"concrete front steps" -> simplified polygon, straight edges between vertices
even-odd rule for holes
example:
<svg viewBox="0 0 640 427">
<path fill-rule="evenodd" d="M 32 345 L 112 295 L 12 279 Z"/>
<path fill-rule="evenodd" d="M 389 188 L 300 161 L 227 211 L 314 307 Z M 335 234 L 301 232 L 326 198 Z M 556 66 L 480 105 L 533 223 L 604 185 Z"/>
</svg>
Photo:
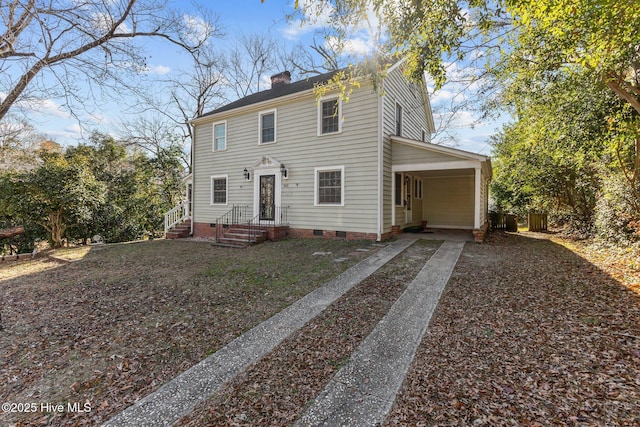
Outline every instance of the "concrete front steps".
<svg viewBox="0 0 640 427">
<path fill-rule="evenodd" d="M 191 233 L 191 221 L 192 220 L 188 219 L 174 227 L 164 235 L 166 239 L 177 239 L 182 238 L 189 237 Z"/>
<path fill-rule="evenodd" d="M 249 226 L 243 225 L 230 225 L 224 232 L 222 237 L 218 239 L 216 245 L 225 247 L 244 248 L 254 244 L 262 243 L 267 239 L 268 231 L 264 229 L 256 228 L 251 229 Z"/>
</svg>

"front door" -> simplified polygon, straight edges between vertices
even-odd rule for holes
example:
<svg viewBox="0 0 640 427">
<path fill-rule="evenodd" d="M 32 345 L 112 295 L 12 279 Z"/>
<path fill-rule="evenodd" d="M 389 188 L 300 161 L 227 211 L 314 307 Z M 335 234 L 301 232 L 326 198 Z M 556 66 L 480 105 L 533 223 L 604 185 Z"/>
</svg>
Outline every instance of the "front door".
<svg viewBox="0 0 640 427">
<path fill-rule="evenodd" d="M 272 221 L 275 219 L 275 194 L 276 174 L 271 175 L 260 175 L 259 188 L 259 220 Z"/>
</svg>

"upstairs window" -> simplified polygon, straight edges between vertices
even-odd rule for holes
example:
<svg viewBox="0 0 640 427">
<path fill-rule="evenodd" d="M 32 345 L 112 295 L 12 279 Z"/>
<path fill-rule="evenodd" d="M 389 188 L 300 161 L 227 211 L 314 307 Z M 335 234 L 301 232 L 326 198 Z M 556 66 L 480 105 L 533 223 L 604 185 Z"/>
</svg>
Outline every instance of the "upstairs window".
<svg viewBox="0 0 640 427">
<path fill-rule="evenodd" d="M 226 141 L 226 122 L 221 122 L 213 124 L 213 151 L 222 151 L 227 149 Z"/>
<path fill-rule="evenodd" d="M 396 104 L 395 117 L 395 132 L 397 136 L 401 136 L 402 134 L 402 107 L 398 104 Z"/>
<path fill-rule="evenodd" d="M 276 142 L 276 115 L 275 110 L 273 111 L 264 112 L 259 115 L 260 135 L 260 144 L 267 144 Z"/>
<path fill-rule="evenodd" d="M 322 135 L 342 132 L 341 131 L 341 123 L 340 119 L 341 115 L 341 103 L 338 97 L 322 100 L 320 101 L 319 108 L 319 134 Z"/>
</svg>

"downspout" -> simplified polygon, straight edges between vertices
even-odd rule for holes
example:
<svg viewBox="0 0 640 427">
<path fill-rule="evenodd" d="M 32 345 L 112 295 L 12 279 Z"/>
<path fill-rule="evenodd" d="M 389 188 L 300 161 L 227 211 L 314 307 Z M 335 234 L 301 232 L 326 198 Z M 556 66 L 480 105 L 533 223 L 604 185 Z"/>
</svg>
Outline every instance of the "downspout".
<svg viewBox="0 0 640 427">
<path fill-rule="evenodd" d="M 474 208 L 474 229 L 478 230 L 481 226 L 481 218 L 480 220 L 481 213 L 480 211 L 482 202 L 481 197 L 482 176 L 481 169 L 481 164 L 475 168 L 475 172 L 474 179 L 475 177 L 474 186 L 474 199 L 475 203 Z"/>
<path fill-rule="evenodd" d="M 195 149 L 196 127 L 191 121 L 188 125 L 192 127 L 192 136 L 190 157 L 191 171 L 192 178 L 190 214 L 191 218 L 191 236 L 195 235 L 194 234 L 195 216 L 194 217 L 195 209 L 195 184 L 196 180 L 195 171 L 195 163 L 194 159 Z"/>
<path fill-rule="evenodd" d="M 381 84 L 381 92 L 378 96 L 378 187 L 377 191 L 378 201 L 378 213 L 377 211 L 378 220 L 377 229 L 378 227 L 377 241 L 381 241 L 382 239 L 384 224 L 384 136 L 384 126 L 383 121 L 384 117 L 383 110 L 384 105 L 383 101 L 384 95 L 384 85 L 385 81 L 383 77 Z"/>
</svg>

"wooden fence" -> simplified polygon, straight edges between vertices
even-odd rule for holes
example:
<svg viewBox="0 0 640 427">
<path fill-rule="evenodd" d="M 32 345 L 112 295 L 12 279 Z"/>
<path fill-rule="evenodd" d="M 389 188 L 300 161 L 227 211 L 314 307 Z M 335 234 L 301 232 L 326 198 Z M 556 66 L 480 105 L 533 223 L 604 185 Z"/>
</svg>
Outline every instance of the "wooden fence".
<svg viewBox="0 0 640 427">
<path fill-rule="evenodd" d="M 548 229 L 547 214 L 545 213 L 529 213 L 528 218 L 528 225 L 529 231 L 539 232 L 541 231 L 545 231 Z"/>
<path fill-rule="evenodd" d="M 517 232 L 518 228 L 518 219 L 517 215 L 492 212 L 490 214 L 491 227 L 495 230 L 504 230 L 513 232 Z"/>
</svg>

